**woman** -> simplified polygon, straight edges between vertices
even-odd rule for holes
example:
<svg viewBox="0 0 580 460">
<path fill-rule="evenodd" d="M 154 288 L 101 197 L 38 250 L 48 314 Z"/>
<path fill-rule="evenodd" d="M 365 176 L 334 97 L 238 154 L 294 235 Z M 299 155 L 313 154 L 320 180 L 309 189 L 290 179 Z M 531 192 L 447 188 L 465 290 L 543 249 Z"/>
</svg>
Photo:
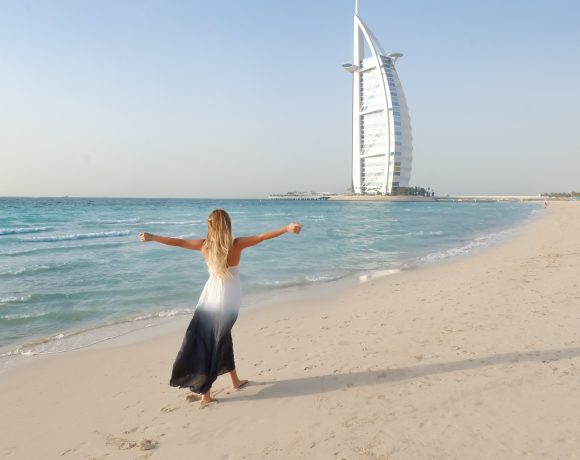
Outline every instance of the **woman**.
<svg viewBox="0 0 580 460">
<path fill-rule="evenodd" d="M 153 241 L 168 245 L 202 252 L 210 275 L 201 294 L 173 367 L 170 386 L 189 387 L 192 391 L 201 395 L 202 405 L 213 401 L 210 394 L 211 386 L 220 374 L 230 373 L 233 388 L 238 389 L 247 384 L 248 380 L 240 380 L 235 368 L 231 330 L 237 318 L 241 300 L 241 293 L 238 267 L 243 250 L 288 232 L 298 234 L 303 226 L 294 222 L 280 229 L 252 236 L 233 238 L 230 217 L 223 209 L 216 209 L 208 216 L 208 230 L 206 239 L 186 240 L 155 235 L 144 232 L 140 234 L 141 241 Z"/>
</svg>

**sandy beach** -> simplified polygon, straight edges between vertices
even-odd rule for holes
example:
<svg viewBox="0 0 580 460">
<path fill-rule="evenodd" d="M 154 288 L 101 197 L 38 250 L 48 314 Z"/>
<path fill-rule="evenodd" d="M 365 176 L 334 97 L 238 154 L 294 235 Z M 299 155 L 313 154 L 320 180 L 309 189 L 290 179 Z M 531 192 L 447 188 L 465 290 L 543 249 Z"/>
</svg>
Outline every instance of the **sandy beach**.
<svg viewBox="0 0 580 460">
<path fill-rule="evenodd" d="M 214 388 L 218 402 L 202 409 L 199 402 L 188 400 L 189 391 L 170 388 L 167 381 L 189 317 L 176 320 L 161 333 L 142 332 L 81 351 L 30 359 L 0 376 L 0 459 L 25 459 L 460 459 L 579 458 L 580 446 L 580 202 L 552 202 L 544 216 L 524 227 L 514 239 L 472 256 L 371 281 L 324 297 L 242 312 L 233 331 L 238 373 L 252 383 L 242 391 L 230 391 L 227 375 L 219 378 Z"/>
</svg>

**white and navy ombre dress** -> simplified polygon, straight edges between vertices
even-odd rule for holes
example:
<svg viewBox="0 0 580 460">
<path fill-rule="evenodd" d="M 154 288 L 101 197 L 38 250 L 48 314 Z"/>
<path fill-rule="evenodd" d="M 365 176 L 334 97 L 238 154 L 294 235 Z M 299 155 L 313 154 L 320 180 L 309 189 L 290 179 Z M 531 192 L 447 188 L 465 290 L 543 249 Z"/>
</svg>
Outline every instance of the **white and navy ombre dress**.
<svg viewBox="0 0 580 460">
<path fill-rule="evenodd" d="M 235 367 L 231 330 L 237 318 L 242 296 L 239 275 L 239 266 L 229 268 L 232 278 L 226 280 L 211 274 L 204 287 L 187 330 L 181 347 L 174 363 L 170 382 L 170 386 L 187 387 L 197 393 L 204 393 L 208 391 L 219 375 L 232 371 Z"/>
</svg>

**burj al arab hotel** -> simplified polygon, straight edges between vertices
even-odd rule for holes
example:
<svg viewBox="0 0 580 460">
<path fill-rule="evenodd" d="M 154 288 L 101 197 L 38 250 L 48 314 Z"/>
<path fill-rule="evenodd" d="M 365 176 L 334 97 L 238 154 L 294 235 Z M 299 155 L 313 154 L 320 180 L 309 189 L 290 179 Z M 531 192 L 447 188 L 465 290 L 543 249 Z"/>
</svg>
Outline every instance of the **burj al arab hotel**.
<svg viewBox="0 0 580 460">
<path fill-rule="evenodd" d="M 378 194 L 387 195 L 396 192 L 399 187 L 409 187 L 412 163 L 412 139 L 410 119 L 403 90 L 394 65 L 402 53 L 386 53 L 372 32 L 359 17 L 357 0 L 354 18 L 354 56 L 352 64 L 344 64 L 343 68 L 351 73 L 353 78 L 352 129 L 352 182 L 354 194 Z"/>
</svg>

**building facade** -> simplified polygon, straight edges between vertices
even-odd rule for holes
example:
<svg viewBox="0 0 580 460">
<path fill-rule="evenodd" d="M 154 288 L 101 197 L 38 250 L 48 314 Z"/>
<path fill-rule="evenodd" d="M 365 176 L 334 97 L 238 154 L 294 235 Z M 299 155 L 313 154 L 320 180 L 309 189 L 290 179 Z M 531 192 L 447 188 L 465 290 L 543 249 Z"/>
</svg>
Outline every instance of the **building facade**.
<svg viewBox="0 0 580 460">
<path fill-rule="evenodd" d="M 359 17 L 357 7 L 354 17 L 354 53 L 353 64 L 346 64 L 342 67 L 353 75 L 352 133 L 352 180 L 353 192 L 357 194 L 392 194 L 400 187 L 409 187 L 412 164 L 412 138 L 410 118 L 403 90 L 395 68 L 395 63 L 402 54 L 398 53 L 387 54 L 369 29 Z"/>
</svg>

